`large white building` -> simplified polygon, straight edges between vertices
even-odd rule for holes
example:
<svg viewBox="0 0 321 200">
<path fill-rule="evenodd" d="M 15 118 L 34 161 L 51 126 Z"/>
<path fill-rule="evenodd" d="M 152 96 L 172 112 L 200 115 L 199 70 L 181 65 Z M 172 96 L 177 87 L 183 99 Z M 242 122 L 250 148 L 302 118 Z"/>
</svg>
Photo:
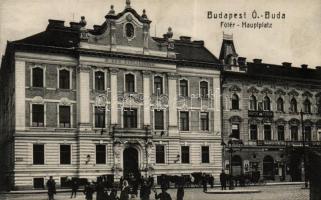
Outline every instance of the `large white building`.
<svg viewBox="0 0 321 200">
<path fill-rule="evenodd" d="M 18 41 L 8 42 L 0 73 L 1 83 L 0 115 L 1 175 L 2 179 L 11 189 L 34 188 L 41 188 L 49 176 L 53 176 L 58 185 L 63 184 L 67 177 L 74 177 L 94 179 L 98 176 L 107 175 L 116 180 L 130 172 L 145 175 L 150 175 L 157 179 L 160 174 L 177 175 L 187 175 L 197 171 L 213 174 L 217 179 L 222 168 L 220 79 L 219 60 L 205 48 L 203 41 L 191 41 L 190 37 L 183 36 L 178 39 L 172 39 L 173 33 L 171 29 L 161 38 L 151 38 L 150 33 L 150 22 L 144 9 L 140 16 L 131 6 L 127 0 L 125 9 L 118 14 L 111 8 L 101 25 L 96 25 L 89 30 L 83 17 L 79 23 L 70 22 L 70 26 L 65 26 L 63 21 L 50 20 L 45 31 Z"/>
</svg>

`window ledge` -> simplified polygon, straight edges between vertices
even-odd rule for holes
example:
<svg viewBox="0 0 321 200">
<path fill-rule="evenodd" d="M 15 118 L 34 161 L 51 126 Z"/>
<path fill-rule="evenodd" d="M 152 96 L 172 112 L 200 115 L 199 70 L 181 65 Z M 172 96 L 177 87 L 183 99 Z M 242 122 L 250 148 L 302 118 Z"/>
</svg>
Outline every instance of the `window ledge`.
<svg viewBox="0 0 321 200">
<path fill-rule="evenodd" d="M 234 112 L 238 111 L 241 111 L 241 109 L 230 109 L 230 111 L 236 111 Z"/>
</svg>

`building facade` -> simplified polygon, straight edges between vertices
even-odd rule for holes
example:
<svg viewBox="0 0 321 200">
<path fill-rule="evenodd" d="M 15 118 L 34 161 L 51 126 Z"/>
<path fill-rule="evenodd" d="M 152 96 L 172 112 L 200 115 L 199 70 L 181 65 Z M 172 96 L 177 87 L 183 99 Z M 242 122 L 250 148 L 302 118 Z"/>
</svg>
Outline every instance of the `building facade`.
<svg viewBox="0 0 321 200">
<path fill-rule="evenodd" d="M 95 25 L 93 29 L 86 28 L 85 17 L 78 23 L 70 21 L 70 26 L 65 26 L 63 21 L 50 20 L 45 31 L 18 41 L 8 42 L 5 55 L 2 60 L 1 74 L 1 121 L 1 171 L 4 183 L 12 189 L 35 188 L 42 188 L 49 176 L 53 176 L 58 185 L 63 185 L 68 177 L 75 177 L 92 179 L 104 175 L 116 180 L 129 174 L 154 176 L 156 182 L 160 174 L 177 175 L 188 175 L 194 172 L 203 172 L 212 174 L 217 178 L 222 166 L 220 79 L 219 60 L 205 48 L 203 41 L 191 41 L 190 37 L 183 36 L 178 39 L 172 39 L 173 33 L 170 27 L 162 39 L 150 37 L 150 22 L 145 11 L 140 15 L 130 6 L 130 1 L 126 1 L 126 8 L 117 15 L 112 6 L 102 25 Z"/>
<path fill-rule="evenodd" d="M 228 144 L 229 139 L 234 138 L 241 140 L 231 148 L 226 145 L 224 160 L 226 170 L 229 171 L 229 164 L 232 163 L 232 171 L 233 175 L 249 174 L 254 171 L 259 171 L 262 178 L 269 180 L 276 180 L 299 181 L 303 180 L 304 173 L 303 156 L 303 137 L 302 130 L 305 134 L 306 146 L 310 148 L 320 149 L 321 139 L 321 71 L 319 66 L 314 69 L 310 68 L 306 65 L 302 65 L 301 68 L 291 66 L 291 63 L 284 62 L 282 65 L 278 65 L 263 63 L 261 59 L 254 59 L 253 62 L 246 62 L 246 58 L 238 56 L 232 37 L 228 35 L 224 35 L 223 41 L 219 59 L 224 63 L 222 86 L 223 136 L 224 143 Z M 300 113 L 302 110 L 302 119 Z"/>
</svg>

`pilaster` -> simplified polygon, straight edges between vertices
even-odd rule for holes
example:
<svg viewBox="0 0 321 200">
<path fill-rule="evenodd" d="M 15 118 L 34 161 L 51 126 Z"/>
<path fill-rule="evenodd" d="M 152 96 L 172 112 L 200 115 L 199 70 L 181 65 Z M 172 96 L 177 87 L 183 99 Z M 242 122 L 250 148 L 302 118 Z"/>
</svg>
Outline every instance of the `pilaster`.
<svg viewBox="0 0 321 200">
<path fill-rule="evenodd" d="M 116 68 L 112 68 L 110 71 L 111 77 L 111 124 L 118 124 L 118 115 L 117 111 L 118 107 L 117 86 L 117 76 L 118 70 Z"/>
<path fill-rule="evenodd" d="M 78 78 L 77 89 L 78 93 L 77 98 L 79 103 L 78 106 L 78 113 L 77 111 L 78 116 L 79 130 L 85 130 L 89 128 L 90 128 L 90 90 L 89 86 L 90 74 L 90 67 L 85 65 L 79 65 L 78 68 Z"/>
<path fill-rule="evenodd" d="M 168 94 L 169 100 L 168 98 L 169 116 L 169 135 L 173 135 L 178 132 L 177 115 L 177 78 L 176 74 L 169 74 L 168 77 Z"/>
<path fill-rule="evenodd" d="M 26 126 L 25 120 L 26 116 L 25 109 L 25 76 L 26 66 L 25 61 L 17 60 L 15 62 L 15 129 L 18 130 L 25 130 L 25 124 Z"/>
<path fill-rule="evenodd" d="M 148 71 L 143 71 L 143 88 L 144 106 L 144 124 L 145 126 L 150 125 L 151 118 L 150 113 L 150 87 L 151 83 L 150 78 L 150 72 Z"/>
</svg>

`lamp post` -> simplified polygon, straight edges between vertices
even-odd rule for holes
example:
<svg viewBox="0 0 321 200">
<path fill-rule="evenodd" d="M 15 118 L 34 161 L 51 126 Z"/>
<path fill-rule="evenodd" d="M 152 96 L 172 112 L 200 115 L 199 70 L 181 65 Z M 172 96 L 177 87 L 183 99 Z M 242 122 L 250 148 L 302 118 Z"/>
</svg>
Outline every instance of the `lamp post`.
<svg viewBox="0 0 321 200">
<path fill-rule="evenodd" d="M 305 139 L 306 141 L 304 127 L 303 119 L 303 115 L 302 108 L 300 112 L 301 122 L 301 128 L 303 140 L 303 159 L 304 175 L 304 179 L 305 185 L 304 183 L 305 188 L 308 188 L 307 171 L 306 158 L 306 154 Z"/>
</svg>

